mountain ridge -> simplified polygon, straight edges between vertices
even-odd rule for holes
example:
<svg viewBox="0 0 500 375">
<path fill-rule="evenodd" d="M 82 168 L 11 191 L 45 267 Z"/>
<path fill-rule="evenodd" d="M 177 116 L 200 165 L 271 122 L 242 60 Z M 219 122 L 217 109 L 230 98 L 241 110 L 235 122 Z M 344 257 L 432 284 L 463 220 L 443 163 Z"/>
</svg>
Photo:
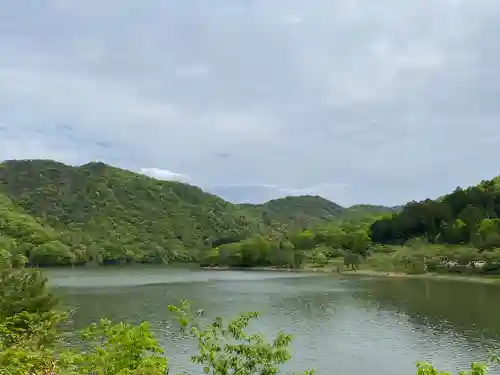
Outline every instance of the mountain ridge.
<svg viewBox="0 0 500 375">
<path fill-rule="evenodd" d="M 50 163 L 55 165 L 53 166 L 68 167 L 83 170 L 88 170 L 111 169 L 128 172 L 143 176 L 150 179 L 165 182 L 190 186 L 200 189 L 203 193 L 218 197 L 229 203 L 239 206 L 247 207 L 257 206 L 272 205 L 280 201 L 292 199 L 300 200 L 313 198 L 316 199 L 321 199 L 325 204 L 340 208 L 341 209 L 352 209 L 360 207 L 373 208 L 382 210 L 387 209 L 389 210 L 398 209 L 403 206 L 388 206 L 373 204 L 356 204 L 345 206 L 339 204 L 333 201 L 318 195 L 307 194 L 295 195 L 287 195 L 275 198 L 259 203 L 239 203 L 228 200 L 215 193 L 191 183 L 183 181 L 169 180 L 157 178 L 134 170 L 108 164 L 101 161 L 91 161 L 83 164 L 73 165 L 50 159 L 10 159 L 0 162 L 0 165 L 6 165 L 14 163 L 30 163 L 34 164 L 45 163 Z"/>
<path fill-rule="evenodd" d="M 0 236 L 8 237 L 12 214 L 22 222 L 28 216 L 41 225 L 34 233 L 44 233 L 45 241 L 31 240 L 30 234 L 17 236 L 19 241 L 25 244 L 23 251 L 35 264 L 102 263 L 189 261 L 196 260 L 199 251 L 227 243 L 237 242 L 256 234 L 270 236 L 323 224 L 330 221 L 341 220 L 348 209 L 319 196 L 286 197 L 272 200 L 262 205 L 234 204 L 196 186 L 182 182 L 161 180 L 135 172 L 94 161 L 77 166 L 72 166 L 56 161 L 44 159 L 27 159 L 23 160 L 8 160 L 0 164 L 0 193 L 12 204 L 8 216 L 4 210 L 4 226 L 0 226 Z"/>
</svg>

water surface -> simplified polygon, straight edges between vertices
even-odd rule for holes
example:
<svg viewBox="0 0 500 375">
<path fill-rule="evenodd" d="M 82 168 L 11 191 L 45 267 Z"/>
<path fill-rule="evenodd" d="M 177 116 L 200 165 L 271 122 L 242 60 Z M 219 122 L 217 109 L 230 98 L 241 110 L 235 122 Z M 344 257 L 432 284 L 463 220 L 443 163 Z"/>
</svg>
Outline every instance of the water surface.
<svg viewBox="0 0 500 375">
<path fill-rule="evenodd" d="M 102 317 L 132 322 L 149 321 L 168 353 L 173 372 L 182 370 L 194 374 L 199 373 L 198 368 L 190 364 L 188 359 L 195 349 L 194 343 L 186 339 L 171 321 L 167 306 L 185 299 L 191 301 L 195 308 L 203 307 L 206 317 L 230 317 L 242 311 L 260 311 L 263 315 L 254 327 L 270 335 L 280 329 L 294 334 L 294 358 L 285 369 L 297 371 L 315 367 L 318 374 L 389 375 L 414 374 L 416 360 L 428 360 L 445 369 L 452 370 L 466 366 L 472 361 L 486 359 L 489 350 L 500 343 L 500 287 L 493 285 L 437 280 L 376 278 L 340 278 L 336 275 L 287 272 L 241 271 L 207 271 L 196 269 L 141 266 L 141 267 L 48 270 L 49 279 L 69 307 L 74 308 L 73 323 L 76 327 L 82 327 Z M 495 368 L 493 374 L 500 374 Z"/>
</svg>

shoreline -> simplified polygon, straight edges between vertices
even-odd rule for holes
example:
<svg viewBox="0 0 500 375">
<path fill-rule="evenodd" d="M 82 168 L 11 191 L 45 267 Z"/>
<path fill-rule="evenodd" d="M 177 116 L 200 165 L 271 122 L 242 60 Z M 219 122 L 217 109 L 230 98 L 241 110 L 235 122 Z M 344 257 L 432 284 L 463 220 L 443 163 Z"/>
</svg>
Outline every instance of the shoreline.
<svg viewBox="0 0 500 375">
<path fill-rule="evenodd" d="M 328 273 L 336 276 L 359 277 L 390 278 L 402 278 L 429 279 L 448 281 L 456 281 L 489 284 L 493 284 L 500 283 L 500 278 L 494 278 L 486 276 L 470 275 L 450 275 L 433 273 L 415 274 L 410 274 L 402 272 L 386 271 L 379 271 L 367 269 L 363 269 L 355 271 L 349 270 L 343 270 L 339 272 L 332 268 L 315 268 L 309 267 L 297 269 L 266 267 L 199 267 L 205 270 L 212 271 L 257 271 L 280 272 L 296 272 L 319 273 Z"/>
<path fill-rule="evenodd" d="M 432 273 L 414 274 L 410 274 L 402 272 L 381 271 L 369 270 L 360 270 L 356 272 L 356 271 L 341 272 L 340 275 L 347 276 L 381 277 L 390 278 L 403 278 L 426 279 L 430 279 L 448 281 L 454 281 L 491 284 L 500 283 L 500 278 L 494 278 L 486 276 L 470 275 L 451 275 Z"/>
</svg>

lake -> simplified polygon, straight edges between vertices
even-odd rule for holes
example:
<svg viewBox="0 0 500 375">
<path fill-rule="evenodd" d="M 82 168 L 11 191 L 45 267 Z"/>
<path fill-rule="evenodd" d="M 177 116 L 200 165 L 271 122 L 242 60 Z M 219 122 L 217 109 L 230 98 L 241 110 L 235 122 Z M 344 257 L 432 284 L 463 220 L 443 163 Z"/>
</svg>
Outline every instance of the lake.
<svg viewBox="0 0 500 375">
<path fill-rule="evenodd" d="M 318 374 L 391 375 L 414 374 L 416 360 L 429 360 L 443 369 L 452 370 L 466 366 L 473 360 L 486 360 L 490 350 L 500 343 L 500 286 L 456 281 L 362 277 L 341 277 L 332 274 L 314 273 L 258 271 L 208 271 L 192 268 L 149 266 L 60 269 L 47 270 L 49 280 L 68 307 L 75 309 L 72 322 L 77 329 L 104 317 L 131 322 L 149 321 L 168 353 L 172 372 L 185 371 L 191 374 L 200 373 L 198 367 L 189 363 L 189 357 L 194 353 L 195 343 L 185 339 L 171 319 L 167 306 L 187 298 L 195 308 L 203 308 L 207 317 L 231 317 L 240 312 L 259 311 L 263 315 L 252 327 L 271 335 L 279 330 L 294 334 L 293 348 L 295 353 L 291 362 L 284 367 L 286 371 L 300 371 L 314 367 Z M 496 367 L 491 373 L 500 374 Z"/>
</svg>

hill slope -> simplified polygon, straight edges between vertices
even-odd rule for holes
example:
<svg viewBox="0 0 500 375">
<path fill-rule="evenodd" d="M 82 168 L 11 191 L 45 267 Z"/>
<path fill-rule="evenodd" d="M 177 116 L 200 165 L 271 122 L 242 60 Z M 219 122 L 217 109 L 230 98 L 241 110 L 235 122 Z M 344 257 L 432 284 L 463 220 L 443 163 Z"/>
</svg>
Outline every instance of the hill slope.
<svg viewBox="0 0 500 375">
<path fill-rule="evenodd" d="M 323 224 L 334 221 L 345 220 L 356 220 L 379 215 L 396 213 L 400 211 L 402 207 L 389 207 L 377 205 L 355 205 L 348 207 L 344 207 L 319 196 L 302 195 L 304 196 L 290 196 L 272 200 L 260 205 L 244 204 L 243 207 L 254 210 L 255 213 L 263 215 L 265 220 L 270 221 L 275 221 L 293 227 L 297 227 L 304 228 Z"/>
<path fill-rule="evenodd" d="M 27 161 L 8 161 L 0 165 L 0 190 L 27 212 L 47 223 L 57 230 L 63 232 L 64 241 L 74 249 L 78 247 L 80 262 L 91 259 L 112 263 L 128 261 L 157 261 L 168 259 L 190 259 L 195 257 L 195 250 L 222 242 L 227 242 L 244 238 L 250 234 L 264 229 L 260 217 L 249 214 L 240 207 L 227 202 L 196 187 L 176 182 L 162 181 L 100 163 L 91 163 L 78 167 L 73 167 L 47 160 L 31 160 Z"/>
<path fill-rule="evenodd" d="M 28 256 L 32 262 L 39 264 L 50 264 L 67 261 L 68 263 L 72 258 L 72 254 L 68 246 L 61 242 L 61 237 L 59 233 L 49 226 L 36 219 L 17 206 L 5 195 L 0 193 L 0 250 L 5 250 L 14 254 L 18 254 Z"/>
<path fill-rule="evenodd" d="M 471 243 L 475 246 L 484 249 L 496 247 L 500 247 L 500 195 L 500 176 L 465 189 L 457 188 L 455 191 L 436 200 L 427 200 L 420 202 L 411 202 L 404 206 L 403 210 L 389 218 L 376 221 L 371 228 L 371 236 L 374 241 L 384 243 L 402 243 L 412 238 L 423 237 L 430 242 L 455 244 L 464 243 Z"/>
<path fill-rule="evenodd" d="M 98 263 L 153 262 L 196 259 L 199 251 L 227 243 L 236 242 L 250 237 L 255 234 L 274 235 L 339 220 L 373 214 L 373 206 L 345 208 L 318 196 L 287 197 L 273 200 L 261 205 L 242 204 L 238 205 L 230 203 L 197 187 L 178 182 L 157 180 L 140 174 L 99 163 L 91 163 L 76 167 L 49 160 L 12 160 L 0 164 L 0 234 L 10 245 L 29 257 L 32 264 L 60 264 L 94 262 Z M 376 213 L 385 208 L 376 207 Z"/>
<path fill-rule="evenodd" d="M 319 196 L 302 195 L 304 196 L 290 196 L 269 201 L 263 204 L 256 205 L 248 204 L 244 204 L 240 206 L 250 209 L 257 215 L 263 215 L 265 221 L 269 223 L 273 221 L 296 227 L 306 227 L 326 221 L 331 221 L 341 216 L 345 209 L 341 206 Z"/>
<path fill-rule="evenodd" d="M 379 205 L 359 204 L 350 206 L 343 211 L 342 216 L 343 219 L 359 219 L 371 216 L 391 214 L 397 213 L 402 210 L 402 206 L 397 206 L 391 207 Z"/>
</svg>

